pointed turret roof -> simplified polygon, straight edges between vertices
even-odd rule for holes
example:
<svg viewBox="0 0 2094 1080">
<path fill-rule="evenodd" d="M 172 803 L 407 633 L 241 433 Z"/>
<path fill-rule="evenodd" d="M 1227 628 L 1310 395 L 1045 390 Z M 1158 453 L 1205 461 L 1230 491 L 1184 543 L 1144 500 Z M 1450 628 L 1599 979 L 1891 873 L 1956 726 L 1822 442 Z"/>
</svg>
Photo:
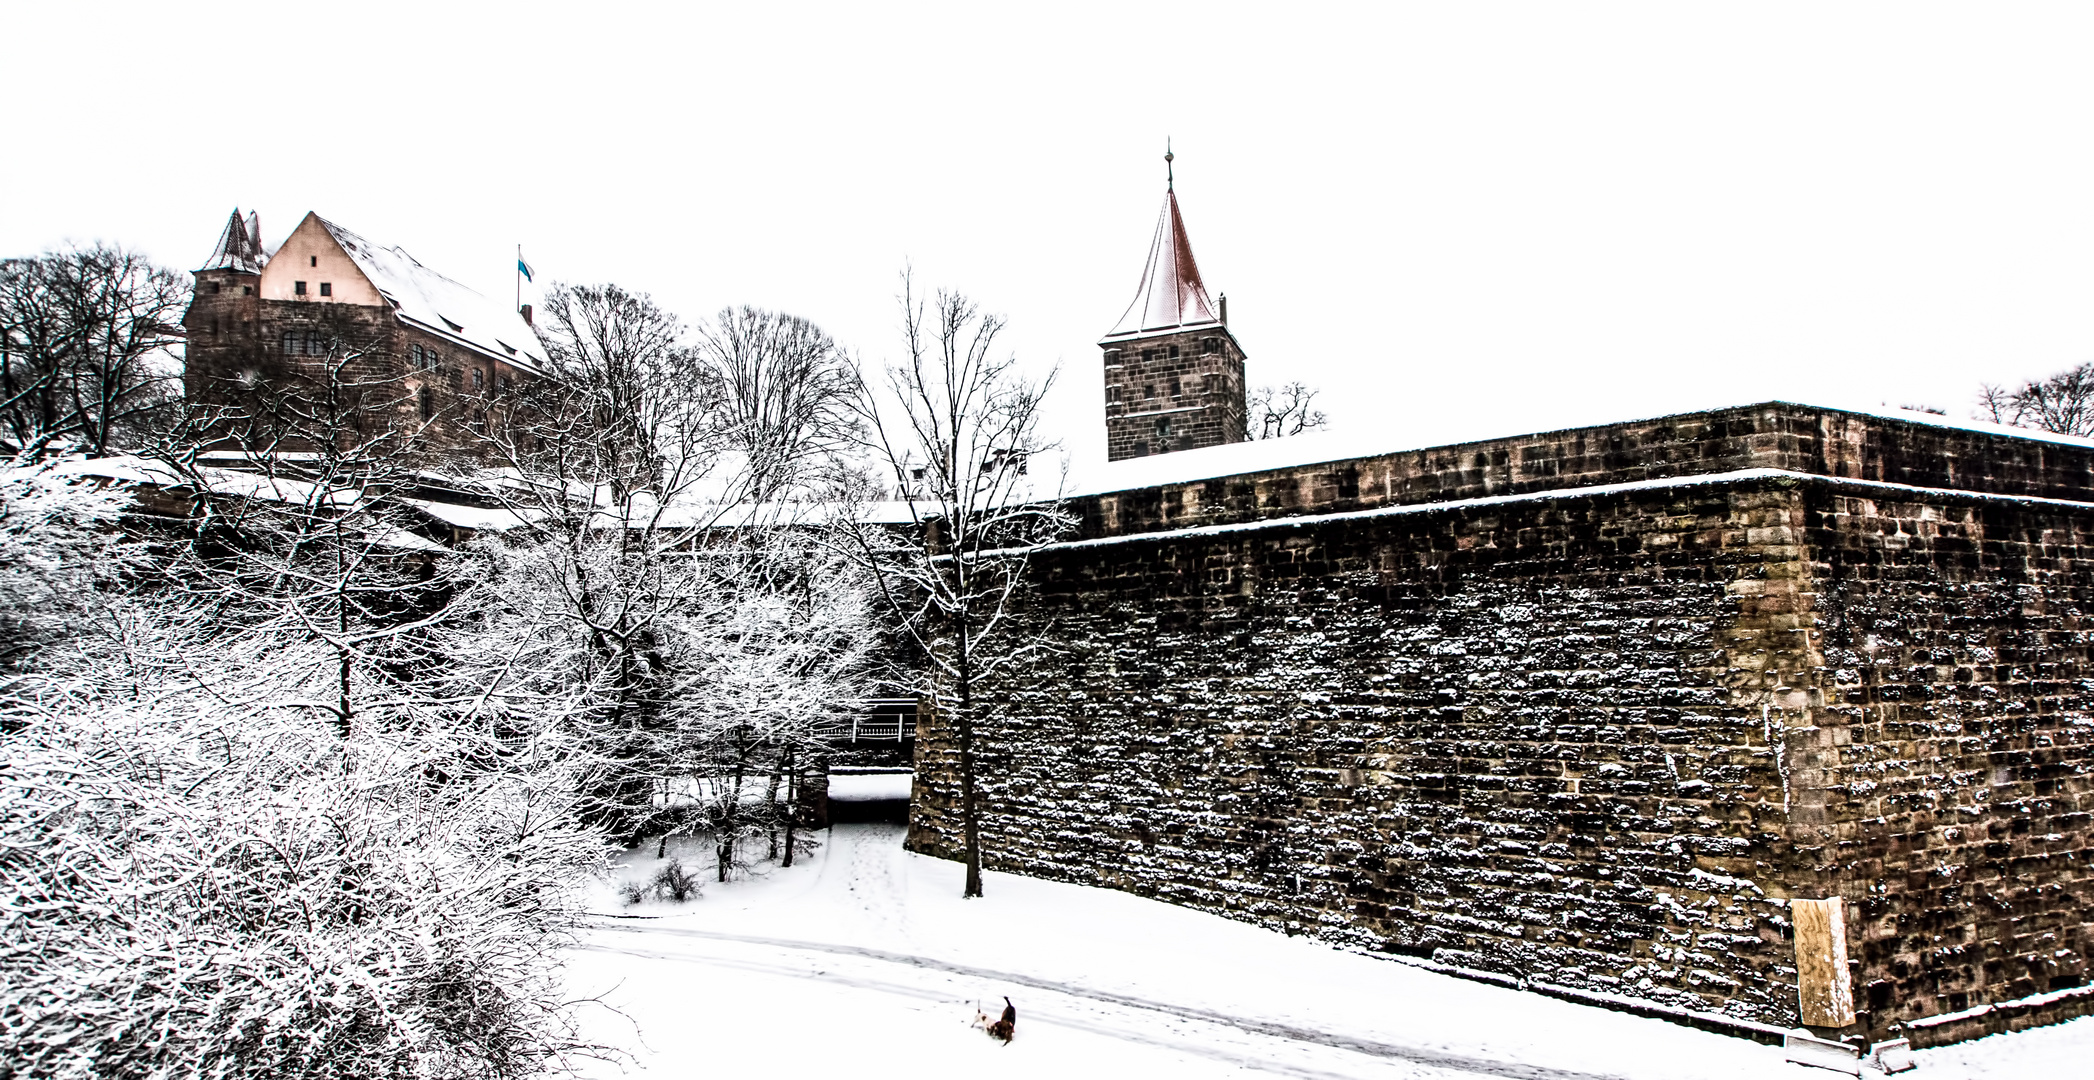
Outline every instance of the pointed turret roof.
<svg viewBox="0 0 2094 1080">
<path fill-rule="evenodd" d="M 259 274 L 269 257 L 261 244 L 257 212 L 251 212 L 243 219 L 239 210 L 235 208 L 212 254 L 198 271 L 224 269 Z"/>
<path fill-rule="evenodd" d="M 1147 263 L 1136 298 L 1113 329 L 1105 336 L 1105 340 L 1121 337 L 1219 323 L 1216 308 L 1202 282 L 1173 190 L 1167 190 L 1165 203 L 1157 225 Z"/>
</svg>

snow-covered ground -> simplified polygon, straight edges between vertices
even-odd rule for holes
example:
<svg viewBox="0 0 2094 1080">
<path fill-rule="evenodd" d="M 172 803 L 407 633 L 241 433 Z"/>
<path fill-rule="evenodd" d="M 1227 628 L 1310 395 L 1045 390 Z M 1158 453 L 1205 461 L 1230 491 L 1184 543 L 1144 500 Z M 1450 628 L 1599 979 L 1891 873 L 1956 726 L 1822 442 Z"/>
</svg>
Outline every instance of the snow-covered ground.
<svg viewBox="0 0 2094 1080">
<path fill-rule="evenodd" d="M 709 885 L 702 899 L 626 908 L 607 888 L 598 910 L 611 914 L 570 959 L 569 984 L 578 995 L 598 999 L 582 1015 L 586 1037 L 629 1053 L 627 1061 L 593 1063 L 593 1076 L 658 1078 L 715 1075 L 897 1077 L 988 1076 L 1088 1080 L 1266 1074 L 1297 1077 L 1681 1080 L 1834 1076 L 1785 1063 L 1781 1049 L 1445 976 L 1121 893 L 990 873 L 982 900 L 960 900 L 960 865 L 905 853 L 899 825 L 855 825 L 816 834 L 826 845 L 790 870 L 770 869 L 757 880 Z M 2094 1017 L 2059 1026 L 1921 1053 L 1915 1079 L 2077 1077 L 2094 1052 Z M 1005 1047 L 972 1026 L 978 1011 L 1000 1012 L 1006 994 L 1018 1009 L 1017 1038 Z M 626 871 L 636 878 L 653 873 L 651 848 Z M 696 843 L 680 853 L 687 866 L 705 861 Z"/>
</svg>

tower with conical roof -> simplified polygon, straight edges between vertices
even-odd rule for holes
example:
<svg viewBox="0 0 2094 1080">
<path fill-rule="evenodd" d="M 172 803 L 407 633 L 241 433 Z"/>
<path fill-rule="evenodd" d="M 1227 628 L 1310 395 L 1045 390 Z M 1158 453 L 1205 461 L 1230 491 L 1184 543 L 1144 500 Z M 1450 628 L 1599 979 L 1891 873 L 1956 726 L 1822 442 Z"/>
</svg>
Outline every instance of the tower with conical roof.
<svg viewBox="0 0 2094 1080">
<path fill-rule="evenodd" d="M 194 295 L 183 321 L 186 336 L 185 381 L 189 401 L 203 401 L 207 385 L 252 364 L 259 340 L 260 276 L 269 258 L 260 238 L 258 215 L 252 212 L 244 215 L 235 207 L 209 258 L 194 273 Z"/>
<path fill-rule="evenodd" d="M 1119 321 L 1098 343 L 1103 348 L 1108 461 L 1242 441 L 1246 438 L 1246 398 L 1243 351 L 1226 325 L 1226 297 L 1219 304 L 1209 295 L 1197 267 L 1175 195 L 1171 153 L 1167 152 L 1167 192 L 1137 295 Z"/>
</svg>

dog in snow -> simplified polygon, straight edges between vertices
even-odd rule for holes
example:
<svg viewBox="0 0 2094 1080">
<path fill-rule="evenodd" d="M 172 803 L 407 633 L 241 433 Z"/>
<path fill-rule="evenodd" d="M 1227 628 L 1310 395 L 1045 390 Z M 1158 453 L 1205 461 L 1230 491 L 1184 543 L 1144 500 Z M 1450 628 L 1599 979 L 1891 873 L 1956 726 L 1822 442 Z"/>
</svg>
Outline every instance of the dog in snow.
<svg viewBox="0 0 2094 1080">
<path fill-rule="evenodd" d="M 1006 1006 L 998 1019 L 992 1022 L 986 1013 L 978 1011 L 977 1022 L 991 1037 L 999 1040 L 1008 1046 L 1014 1035 L 1016 1016 L 1016 1010 L 1006 995 L 1005 1000 Z"/>
</svg>

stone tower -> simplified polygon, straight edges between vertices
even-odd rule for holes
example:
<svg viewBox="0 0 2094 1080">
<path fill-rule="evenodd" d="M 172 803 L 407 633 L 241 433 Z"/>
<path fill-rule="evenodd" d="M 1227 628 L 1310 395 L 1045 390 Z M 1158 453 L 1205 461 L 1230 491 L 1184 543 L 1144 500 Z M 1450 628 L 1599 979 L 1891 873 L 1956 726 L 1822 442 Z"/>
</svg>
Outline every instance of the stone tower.
<svg viewBox="0 0 2094 1080">
<path fill-rule="evenodd" d="M 210 257 L 194 273 L 194 295 L 183 321 L 186 333 L 185 388 L 190 402 L 206 401 L 215 385 L 254 365 L 259 349 L 260 275 L 269 258 L 260 240 L 258 216 L 250 211 L 245 217 L 235 208 Z"/>
<path fill-rule="evenodd" d="M 1246 397 L 1243 350 L 1226 326 L 1226 301 L 1216 305 L 1203 285 L 1175 197 L 1174 183 L 1170 183 L 1137 295 L 1116 326 L 1102 339 L 1108 461 L 1244 441 L 1246 437 Z"/>
</svg>

